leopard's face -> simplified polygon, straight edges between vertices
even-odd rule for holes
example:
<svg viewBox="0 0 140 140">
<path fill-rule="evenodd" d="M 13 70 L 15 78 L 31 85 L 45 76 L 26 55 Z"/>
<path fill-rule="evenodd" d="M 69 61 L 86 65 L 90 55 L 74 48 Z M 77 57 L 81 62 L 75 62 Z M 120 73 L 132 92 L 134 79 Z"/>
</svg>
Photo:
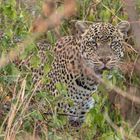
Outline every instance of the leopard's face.
<svg viewBox="0 0 140 140">
<path fill-rule="evenodd" d="M 94 71 L 98 74 L 104 72 L 102 71 L 106 69 L 110 70 L 113 69 L 117 67 L 121 59 L 122 59 L 124 55 L 123 40 L 124 42 L 123 35 L 123 34 L 118 27 L 112 25 L 107 23 L 98 23 L 90 26 L 81 36 L 82 37 L 80 41 L 81 42 L 80 46 L 81 44 L 81 54 L 84 59 L 85 59 L 88 66 L 94 69 Z"/>
</svg>

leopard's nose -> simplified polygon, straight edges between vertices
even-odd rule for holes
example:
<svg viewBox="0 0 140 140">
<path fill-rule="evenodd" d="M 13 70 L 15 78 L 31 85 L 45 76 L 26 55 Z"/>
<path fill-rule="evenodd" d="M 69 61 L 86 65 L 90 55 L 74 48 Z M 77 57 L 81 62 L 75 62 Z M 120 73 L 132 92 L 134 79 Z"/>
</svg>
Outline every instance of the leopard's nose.
<svg viewBox="0 0 140 140">
<path fill-rule="evenodd" d="M 100 61 L 104 63 L 105 64 L 111 60 L 111 58 L 109 57 L 100 57 L 99 60 Z"/>
</svg>

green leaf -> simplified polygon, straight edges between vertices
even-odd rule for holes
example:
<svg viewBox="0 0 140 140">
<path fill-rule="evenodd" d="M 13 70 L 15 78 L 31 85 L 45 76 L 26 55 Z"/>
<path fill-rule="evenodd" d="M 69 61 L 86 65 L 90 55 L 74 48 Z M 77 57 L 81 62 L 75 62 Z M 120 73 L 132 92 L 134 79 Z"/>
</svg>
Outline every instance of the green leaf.
<svg viewBox="0 0 140 140">
<path fill-rule="evenodd" d="M 41 121 L 42 119 L 43 121 L 43 118 L 39 111 L 36 110 L 32 112 L 31 115 L 32 117 L 36 119 Z"/>
</svg>

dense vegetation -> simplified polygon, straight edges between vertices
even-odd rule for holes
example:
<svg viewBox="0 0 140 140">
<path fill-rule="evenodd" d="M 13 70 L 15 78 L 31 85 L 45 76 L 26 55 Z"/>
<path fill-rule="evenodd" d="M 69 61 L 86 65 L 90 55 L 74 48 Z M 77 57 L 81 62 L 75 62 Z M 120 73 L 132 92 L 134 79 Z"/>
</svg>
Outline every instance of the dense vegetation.
<svg viewBox="0 0 140 140">
<path fill-rule="evenodd" d="M 54 140 L 79 140 L 77 139 L 86 140 L 115 140 L 134 139 L 132 140 L 138 139 L 140 128 L 138 127 L 139 123 L 139 118 L 140 112 L 137 112 L 127 109 L 128 112 L 124 113 L 119 101 L 121 97 L 120 97 L 112 91 L 108 89 L 103 85 L 100 86 L 98 91 L 92 96 L 96 101 L 96 107 L 91 110 L 87 115 L 86 121 L 78 131 L 69 126 L 66 115 L 56 113 L 56 102 L 61 99 L 61 97 L 55 98 L 48 93 L 40 92 L 37 95 L 34 91 L 30 75 L 30 72 L 23 70 L 21 73 L 13 63 L 8 63 L 5 67 L 1 67 L 0 72 L 0 139 L 10 140 L 19 139 L 39 139 L 43 140 L 47 139 Z M 56 41 L 60 36 L 75 34 L 74 24 L 78 20 L 82 20 L 89 24 L 92 22 L 108 22 L 116 25 L 119 21 L 128 19 L 128 16 L 124 9 L 123 4 L 121 0 L 76 0 L 77 11 L 73 16 L 64 20 L 60 26 L 45 33 L 35 40 L 30 43 L 19 57 L 23 59 L 29 55 L 31 51 L 38 52 L 35 43 L 42 38 L 46 38 L 53 47 Z M 1 58 L 6 56 L 7 53 L 14 49 L 18 48 L 18 44 L 27 42 L 24 41 L 30 36 L 30 28 L 33 22 L 39 15 L 43 15 L 42 8 L 43 0 L 30 1 L 6 0 L 0 0 L 0 52 Z M 132 63 L 137 60 L 137 55 L 133 52 L 125 57 L 127 61 L 123 71 L 112 71 L 112 77 L 108 78 L 107 79 L 108 71 L 103 72 L 103 78 L 106 82 L 110 82 L 117 87 L 127 92 L 136 90 L 136 93 L 139 93 L 136 87 L 140 87 L 140 80 L 139 73 L 132 70 Z M 47 53 L 49 62 L 45 68 L 47 74 L 51 67 L 50 65 L 54 55 L 48 51 Z M 131 45 L 134 46 L 133 35 L 131 32 L 126 41 Z M 57 89 L 65 95 L 65 89 L 62 84 L 58 84 Z M 32 61 L 32 66 L 36 67 L 39 62 L 38 58 L 35 56 Z M 63 2 L 63 1 L 56 1 L 56 7 L 62 8 Z M 138 12 L 140 8 L 140 4 L 138 0 L 137 5 Z M 44 77 L 44 81 L 47 82 L 48 78 Z M 128 113 L 130 110 L 131 114 Z M 132 85 L 131 90 L 130 85 Z M 110 98 L 113 97 L 113 100 Z M 128 105 L 125 101 L 126 105 Z"/>
</svg>

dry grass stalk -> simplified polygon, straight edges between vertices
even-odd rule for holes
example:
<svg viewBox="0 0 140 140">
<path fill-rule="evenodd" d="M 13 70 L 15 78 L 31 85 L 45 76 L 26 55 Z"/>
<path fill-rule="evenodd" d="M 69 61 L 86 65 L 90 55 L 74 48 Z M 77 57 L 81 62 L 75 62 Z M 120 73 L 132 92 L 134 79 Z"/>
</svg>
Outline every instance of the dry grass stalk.
<svg viewBox="0 0 140 140">
<path fill-rule="evenodd" d="M 14 121 L 14 119 L 15 119 L 20 108 L 23 104 L 24 103 L 25 89 L 26 84 L 26 80 L 24 79 L 21 86 L 21 89 L 17 95 L 16 92 L 14 96 L 13 97 L 13 101 L 15 100 L 16 102 L 11 104 L 11 107 L 9 112 L 6 118 L 7 118 L 7 125 L 5 133 L 5 138 L 3 139 L 8 140 L 15 140 L 15 138 L 17 130 L 15 130 L 15 125 L 17 126 Z M 22 123 L 22 119 L 19 123 L 18 121 L 18 129 L 21 125 Z"/>
<path fill-rule="evenodd" d="M 52 13 L 51 12 L 51 16 L 46 19 L 45 19 L 42 17 L 41 16 L 39 17 L 38 18 L 33 24 L 33 25 L 30 30 L 30 32 L 44 32 L 60 25 L 62 20 L 66 18 L 68 18 L 74 14 L 76 10 L 76 5 L 75 0 L 71 0 L 71 1 L 66 0 L 64 4 L 64 10 L 63 12 L 58 9 L 56 10 Z"/>
<path fill-rule="evenodd" d="M 5 121 L 3 122 L 7 122 L 7 124 L 5 134 L 4 140 L 15 140 L 16 138 L 16 136 L 19 130 L 20 129 L 24 119 L 29 115 L 26 115 L 26 111 L 28 110 L 29 104 L 31 101 L 31 100 L 35 93 L 37 88 L 41 81 L 38 82 L 37 85 L 32 92 L 30 96 L 30 94 L 26 95 L 25 92 L 26 82 L 26 78 L 22 81 L 21 88 L 19 92 L 17 94 L 15 90 L 15 95 L 14 95 L 12 100 L 14 101 L 15 100 L 16 102 L 11 104 L 11 107 L 9 112 L 7 116 Z M 35 133 L 32 137 L 36 138 Z M 3 123 L 2 127 L 4 125 Z M 46 132 L 47 134 L 47 131 Z"/>
<path fill-rule="evenodd" d="M 56 6 L 54 1 L 49 0 L 45 0 L 45 1 L 42 6 L 42 10 L 43 16 L 47 17 L 51 16 L 51 15 L 55 10 Z"/>
<path fill-rule="evenodd" d="M 112 122 L 107 112 L 105 112 L 104 116 L 106 120 L 110 125 L 111 127 L 121 134 L 122 138 L 125 140 L 125 138 L 129 139 L 130 140 L 140 140 L 139 138 L 131 134 L 131 135 L 125 131 L 122 127 L 119 127 Z"/>
</svg>

